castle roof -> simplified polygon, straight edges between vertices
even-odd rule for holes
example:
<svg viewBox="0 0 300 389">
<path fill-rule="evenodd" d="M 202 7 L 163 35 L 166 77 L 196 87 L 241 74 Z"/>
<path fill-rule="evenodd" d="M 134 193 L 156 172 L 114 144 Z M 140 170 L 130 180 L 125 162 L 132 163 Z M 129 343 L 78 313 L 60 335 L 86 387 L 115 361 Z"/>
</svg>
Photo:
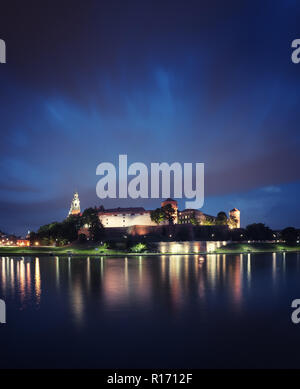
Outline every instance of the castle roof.
<svg viewBox="0 0 300 389">
<path fill-rule="evenodd" d="M 192 211 L 197 213 L 201 213 L 202 215 L 203 212 L 199 210 L 195 209 L 185 209 L 178 212 L 191 212 Z"/>
<path fill-rule="evenodd" d="M 151 211 L 147 211 L 142 207 L 133 207 L 123 208 L 119 207 L 117 208 L 107 209 L 103 211 L 99 211 L 98 214 L 103 215 L 108 214 L 112 214 L 137 213 L 142 213 L 149 212 Z"/>
</svg>

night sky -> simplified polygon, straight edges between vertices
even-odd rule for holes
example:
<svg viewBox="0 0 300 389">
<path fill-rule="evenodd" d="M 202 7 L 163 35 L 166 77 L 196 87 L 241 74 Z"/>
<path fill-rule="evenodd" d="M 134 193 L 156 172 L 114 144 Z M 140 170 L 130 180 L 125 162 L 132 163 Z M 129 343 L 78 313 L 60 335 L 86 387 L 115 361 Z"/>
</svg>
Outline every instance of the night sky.
<svg viewBox="0 0 300 389">
<path fill-rule="evenodd" d="M 118 154 L 127 154 L 129 162 L 205 162 L 205 203 L 202 211 L 212 214 L 235 207 L 240 208 L 242 226 L 255 222 L 264 222 L 274 229 L 292 225 L 300 228 L 300 208 L 298 202 L 300 195 L 300 134 L 299 130 L 300 66 L 291 62 L 291 42 L 300 36 L 300 5 L 298 0 L 246 1 L 190 1 L 142 1 L 111 0 L 107 1 L 27 1 L 11 0 L 0 2 L 0 38 L 5 40 L 7 47 L 7 64 L 0 64 L 0 165 L 0 230 L 21 234 L 55 220 L 59 221 L 66 217 L 74 191 L 78 190 L 82 208 L 102 204 L 107 208 L 115 206 L 143 206 L 148 209 L 159 206 L 159 200 L 100 200 L 96 195 L 96 166 L 103 161 L 117 163 Z M 181 199 L 180 208 L 185 206 Z"/>
</svg>

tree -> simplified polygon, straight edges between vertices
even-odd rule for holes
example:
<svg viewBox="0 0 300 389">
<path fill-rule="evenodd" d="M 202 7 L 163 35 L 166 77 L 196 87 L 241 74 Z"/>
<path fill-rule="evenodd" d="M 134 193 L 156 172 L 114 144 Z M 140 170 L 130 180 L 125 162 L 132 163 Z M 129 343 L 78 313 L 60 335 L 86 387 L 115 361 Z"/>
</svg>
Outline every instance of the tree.
<svg viewBox="0 0 300 389">
<path fill-rule="evenodd" d="M 215 221 L 215 219 L 213 217 L 206 215 L 204 220 L 203 220 L 201 224 L 207 226 L 211 226 L 215 224 L 216 224 Z"/>
<path fill-rule="evenodd" d="M 78 236 L 78 232 L 81 227 L 82 227 L 83 223 L 82 219 L 80 215 L 71 215 L 61 223 L 61 227 L 60 234 L 58 238 L 58 239 L 62 239 L 66 240 L 70 242 L 77 240 Z"/>
<path fill-rule="evenodd" d="M 196 218 L 195 211 L 193 212 L 192 213 L 189 220 L 190 223 L 195 226 L 199 225 L 198 219 Z"/>
<path fill-rule="evenodd" d="M 53 244 L 55 240 L 55 238 L 51 232 L 51 230 L 53 227 L 57 222 L 52 222 L 54 223 L 47 224 L 40 227 L 35 237 L 42 245 L 46 245 Z"/>
<path fill-rule="evenodd" d="M 228 220 L 227 217 L 226 213 L 222 211 L 217 214 L 216 223 L 218 225 L 226 225 Z"/>
<path fill-rule="evenodd" d="M 175 219 L 175 210 L 172 206 L 171 204 L 167 204 L 161 208 L 163 212 L 164 216 L 164 219 L 168 221 L 170 223 L 168 224 L 173 224 Z"/>
<path fill-rule="evenodd" d="M 272 240 L 273 236 L 273 231 L 268 227 L 264 225 L 266 224 L 260 223 L 254 223 L 252 224 L 247 226 L 246 229 L 248 239 L 253 240 Z"/>
<path fill-rule="evenodd" d="M 50 239 L 46 237 L 44 237 L 40 239 L 40 244 L 43 246 L 47 246 L 51 244 Z"/>
<path fill-rule="evenodd" d="M 159 224 L 165 220 L 164 218 L 165 216 L 163 211 L 162 208 L 157 208 L 157 209 L 150 211 L 150 217 L 152 221 L 158 225 Z"/>
<path fill-rule="evenodd" d="M 60 245 L 64 245 L 69 242 L 77 240 L 78 232 L 82 224 L 81 215 L 71 215 L 61 222 L 54 222 L 42 226 L 38 229 L 37 233 L 31 232 L 30 235 L 30 240 L 33 244 L 35 240 L 44 245 L 53 244 Z"/>
<path fill-rule="evenodd" d="M 138 243 L 136 244 L 130 248 L 130 251 L 136 253 L 141 253 L 145 251 L 146 251 L 147 247 L 146 244 L 142 243 Z"/>
<path fill-rule="evenodd" d="M 100 241 L 103 236 L 104 231 L 103 230 L 103 226 L 99 218 L 97 208 L 86 208 L 83 213 L 81 219 L 83 225 L 87 223 L 90 235 L 90 236 L 93 241 Z"/>
<path fill-rule="evenodd" d="M 164 221 L 168 221 L 169 224 L 173 224 L 175 217 L 175 210 L 170 203 L 160 208 L 158 208 L 150 212 L 150 216 L 152 221 L 153 221 L 157 224 L 159 224 Z"/>
<path fill-rule="evenodd" d="M 31 232 L 30 235 L 30 242 L 38 241 L 42 244 L 48 245 L 49 244 L 64 245 L 70 242 L 72 242 L 78 239 L 78 232 L 83 225 L 87 223 L 91 237 L 93 241 L 98 241 L 102 238 L 104 229 L 102 225 L 98 216 L 98 210 L 95 206 L 95 208 L 89 208 L 84 211 L 82 215 L 71 215 L 61 222 L 54 222 L 40 227 L 37 233 Z"/>
<path fill-rule="evenodd" d="M 85 234 L 79 234 L 78 237 L 78 241 L 81 243 L 85 243 L 87 240 L 87 238 Z"/>
<path fill-rule="evenodd" d="M 292 244 L 296 242 L 298 238 L 298 233 L 296 229 L 292 227 L 287 227 L 281 231 L 281 235 L 282 239 L 286 241 L 288 243 Z"/>
<path fill-rule="evenodd" d="M 197 219 L 196 220 L 195 216 L 193 216 L 190 218 L 190 222 L 191 224 L 197 226 L 195 225 L 199 225 L 199 223 Z"/>
<path fill-rule="evenodd" d="M 31 231 L 29 235 L 30 244 L 33 245 L 34 245 L 35 242 L 39 242 L 39 238 L 37 233 L 33 231 Z"/>
<path fill-rule="evenodd" d="M 246 229 L 240 228 L 236 228 L 229 230 L 228 237 L 230 240 L 237 241 L 241 241 L 248 240 L 248 235 Z"/>
</svg>

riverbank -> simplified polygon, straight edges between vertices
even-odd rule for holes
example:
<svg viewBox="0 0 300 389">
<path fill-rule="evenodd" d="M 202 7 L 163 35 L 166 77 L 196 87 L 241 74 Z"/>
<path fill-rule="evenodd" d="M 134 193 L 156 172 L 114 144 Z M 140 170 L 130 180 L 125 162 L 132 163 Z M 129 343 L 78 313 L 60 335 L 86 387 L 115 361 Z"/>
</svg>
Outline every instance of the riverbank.
<svg viewBox="0 0 300 389">
<path fill-rule="evenodd" d="M 18 247 L 12 246 L 4 247 L 0 247 L 0 256 L 7 255 L 34 255 L 36 256 L 45 255 L 65 256 L 72 255 L 125 255 L 124 251 L 118 250 L 107 249 L 100 246 L 90 246 L 92 247 L 81 245 L 71 245 L 73 246 L 55 247 L 50 246 L 24 247 Z"/>
<path fill-rule="evenodd" d="M 250 253 L 279 252 L 300 252 L 300 244 L 290 245 L 283 243 L 260 243 L 229 243 L 225 246 L 223 246 L 215 250 L 214 253 L 221 254 L 228 254 Z"/>
<path fill-rule="evenodd" d="M 4 247 L 0 247 L 0 256 L 12 255 L 19 256 L 27 255 L 42 256 L 47 256 L 51 255 L 58 256 L 80 256 L 84 255 L 93 256 L 121 256 L 154 255 L 162 255 L 162 253 L 152 252 L 147 252 L 135 253 L 122 250 L 116 250 L 104 248 L 102 246 L 98 246 L 72 245 L 74 246 L 58 247 L 41 246 L 37 247 L 18 247 L 12 246 Z M 300 252 L 300 244 L 294 245 L 289 245 L 282 243 L 230 243 L 227 245 L 219 248 L 212 252 L 202 252 L 194 253 L 196 252 L 184 253 L 164 253 L 164 255 L 188 255 L 211 254 L 232 254 L 253 253 L 276 252 Z"/>
</svg>

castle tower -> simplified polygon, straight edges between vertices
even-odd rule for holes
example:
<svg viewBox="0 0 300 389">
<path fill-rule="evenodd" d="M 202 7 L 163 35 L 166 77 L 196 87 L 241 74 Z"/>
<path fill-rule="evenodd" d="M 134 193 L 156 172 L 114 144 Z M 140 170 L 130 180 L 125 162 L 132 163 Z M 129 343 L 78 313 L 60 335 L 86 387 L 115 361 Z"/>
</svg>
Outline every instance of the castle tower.
<svg viewBox="0 0 300 389">
<path fill-rule="evenodd" d="M 168 204 L 170 204 L 175 211 L 175 215 L 174 224 L 177 224 L 178 222 L 178 205 L 177 201 L 170 198 L 167 199 L 161 203 L 161 207 L 163 207 L 167 205 Z"/>
<path fill-rule="evenodd" d="M 73 215 L 81 214 L 80 213 L 80 203 L 79 196 L 77 192 L 75 192 L 73 199 L 71 203 L 70 211 L 69 212 L 68 216 Z"/>
<path fill-rule="evenodd" d="M 233 208 L 229 213 L 229 216 L 235 218 L 237 221 L 237 228 L 240 228 L 240 212 L 237 208 Z"/>
</svg>

